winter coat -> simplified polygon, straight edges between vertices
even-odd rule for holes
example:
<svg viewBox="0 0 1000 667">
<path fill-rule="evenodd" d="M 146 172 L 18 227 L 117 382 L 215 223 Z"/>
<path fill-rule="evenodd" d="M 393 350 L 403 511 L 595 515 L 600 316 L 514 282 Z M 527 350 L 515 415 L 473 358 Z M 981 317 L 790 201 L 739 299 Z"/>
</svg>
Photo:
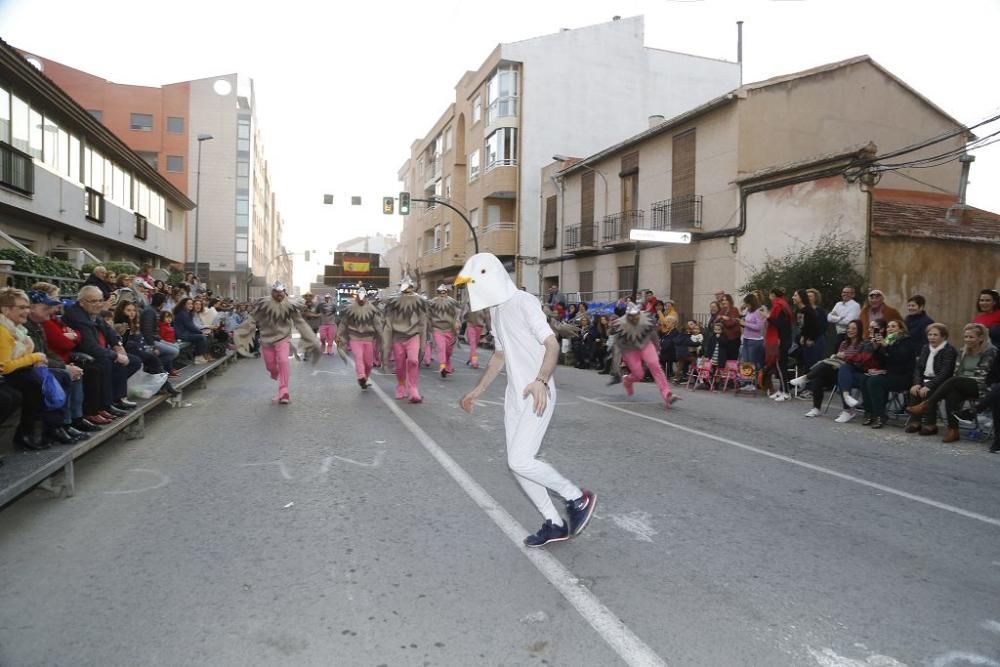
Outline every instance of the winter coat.
<svg viewBox="0 0 1000 667">
<path fill-rule="evenodd" d="M 943 349 L 939 350 L 933 361 L 934 377 L 925 385 L 932 391 L 953 375 L 958 357 L 958 352 L 951 344 L 945 341 Z M 922 349 L 915 365 L 913 375 L 913 386 L 923 385 L 923 374 L 930 352 L 930 346 L 925 344 Z"/>
</svg>

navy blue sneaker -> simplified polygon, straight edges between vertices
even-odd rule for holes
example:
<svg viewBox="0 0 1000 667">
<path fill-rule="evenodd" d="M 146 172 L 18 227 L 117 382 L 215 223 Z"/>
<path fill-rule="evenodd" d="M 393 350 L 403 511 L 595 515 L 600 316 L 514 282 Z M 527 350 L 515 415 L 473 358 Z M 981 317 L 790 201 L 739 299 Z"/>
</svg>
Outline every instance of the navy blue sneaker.
<svg viewBox="0 0 1000 667">
<path fill-rule="evenodd" d="M 566 525 L 559 526 L 555 526 L 551 520 L 546 520 L 542 527 L 536 534 L 527 536 L 524 540 L 524 544 L 529 547 L 541 547 L 549 543 L 570 540 L 570 535 Z"/>
<path fill-rule="evenodd" d="M 584 489 L 580 498 L 566 502 L 566 506 L 571 534 L 574 537 L 578 535 L 585 529 L 591 518 L 595 508 L 597 500 L 596 495 L 589 491 Z"/>
</svg>

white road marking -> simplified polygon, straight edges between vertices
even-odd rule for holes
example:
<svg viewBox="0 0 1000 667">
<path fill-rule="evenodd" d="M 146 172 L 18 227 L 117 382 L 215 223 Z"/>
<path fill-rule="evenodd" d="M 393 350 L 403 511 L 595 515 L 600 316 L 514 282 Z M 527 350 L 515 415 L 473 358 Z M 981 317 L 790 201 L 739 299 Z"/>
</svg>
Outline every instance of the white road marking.
<svg viewBox="0 0 1000 667">
<path fill-rule="evenodd" d="M 818 472 L 937 508 L 992 525 L 1000 527 L 1000 519 L 967 510 L 931 499 L 860 478 L 755 447 L 730 439 L 623 408 L 606 402 L 581 396 L 581 400 L 671 427 L 676 429 L 748 451 Z"/>
<path fill-rule="evenodd" d="M 376 468 L 381 466 L 385 452 L 383 451 L 378 451 L 373 460 L 369 463 L 362 462 L 337 455 L 335 455 L 331 458 L 362 467 L 369 468 Z"/>
<path fill-rule="evenodd" d="M 647 512 L 639 511 L 634 511 L 624 515 L 610 515 L 611 520 L 620 528 L 634 535 L 638 540 L 653 543 L 652 537 L 658 533 L 650 524 L 651 515 Z"/>
<path fill-rule="evenodd" d="M 275 461 L 255 463 L 247 463 L 241 464 L 241 467 L 253 467 L 271 465 L 275 465 L 279 466 L 280 471 L 284 479 L 289 480 L 293 479 L 293 477 L 288 470 L 284 462 L 280 460 Z"/>
<path fill-rule="evenodd" d="M 951 651 L 934 659 L 932 663 L 932 667 L 950 667 L 960 665 L 971 665 L 979 667 L 1000 667 L 1000 663 L 985 656 L 978 654 L 956 651 Z"/>
<path fill-rule="evenodd" d="M 823 667 L 907 667 L 905 663 L 900 662 L 892 657 L 883 655 L 875 654 L 869 655 L 866 659 L 858 660 L 845 657 L 838 654 L 830 648 L 824 648 L 821 652 L 808 647 L 809 652 L 816 661 Z"/>
<path fill-rule="evenodd" d="M 987 620 L 982 623 L 982 627 L 986 630 L 995 633 L 1000 634 L 1000 622 L 993 620 Z"/>
<path fill-rule="evenodd" d="M 157 476 L 160 480 L 154 484 L 135 489 L 104 491 L 103 493 L 109 495 L 120 495 L 140 493 L 157 489 L 165 486 L 171 482 L 170 477 L 156 470 L 140 468 L 130 469 L 126 472 L 133 472 L 144 473 Z"/>
<path fill-rule="evenodd" d="M 320 374 L 328 374 L 338 376 L 343 376 L 347 374 L 346 370 L 313 370 L 310 375 L 314 377 Z"/>
<path fill-rule="evenodd" d="M 521 541 L 529 533 L 437 444 L 417 423 L 398 407 L 378 385 L 372 388 L 382 401 L 456 482 L 493 521 L 538 570 L 574 607 L 616 653 L 629 665 L 647 667 L 662 666 L 667 664 L 552 555 L 543 550 L 526 548 Z"/>
</svg>

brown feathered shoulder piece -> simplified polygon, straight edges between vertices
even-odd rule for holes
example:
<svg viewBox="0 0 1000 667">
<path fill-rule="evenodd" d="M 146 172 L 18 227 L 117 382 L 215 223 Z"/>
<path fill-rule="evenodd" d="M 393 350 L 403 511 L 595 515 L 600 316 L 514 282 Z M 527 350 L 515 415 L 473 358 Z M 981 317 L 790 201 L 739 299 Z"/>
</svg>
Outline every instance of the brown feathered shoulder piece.
<svg viewBox="0 0 1000 667">
<path fill-rule="evenodd" d="M 620 345 L 626 348 L 640 348 L 650 341 L 655 339 L 657 334 L 656 325 L 649 313 L 640 313 L 638 322 L 634 324 L 629 321 L 627 316 L 623 316 L 616 319 L 612 326 L 614 331 L 617 335 L 616 340 L 616 345 Z"/>
<path fill-rule="evenodd" d="M 342 312 L 341 320 L 345 320 L 349 323 L 364 324 L 371 324 L 375 322 L 379 316 L 379 312 L 378 308 L 368 301 L 366 301 L 360 304 L 356 303 L 347 306 Z"/>
<path fill-rule="evenodd" d="M 449 296 L 436 296 L 428 301 L 432 313 L 439 317 L 445 318 L 452 317 L 457 317 L 460 307 L 459 301 Z"/>
<path fill-rule="evenodd" d="M 401 293 L 388 298 L 385 302 L 385 314 L 387 318 L 392 318 L 399 317 L 408 319 L 415 314 L 426 314 L 428 311 L 428 302 L 418 294 L 414 293 Z"/>
</svg>

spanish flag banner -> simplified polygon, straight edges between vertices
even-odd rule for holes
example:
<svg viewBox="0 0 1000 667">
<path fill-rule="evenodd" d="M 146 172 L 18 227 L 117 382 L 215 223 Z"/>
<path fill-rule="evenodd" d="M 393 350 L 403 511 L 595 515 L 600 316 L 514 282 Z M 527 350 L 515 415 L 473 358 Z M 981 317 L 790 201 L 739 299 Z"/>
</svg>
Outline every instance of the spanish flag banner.
<svg viewBox="0 0 1000 667">
<path fill-rule="evenodd" d="M 343 264 L 343 269 L 345 274 L 368 274 L 370 270 L 370 261 L 366 260 L 345 260 Z"/>
</svg>

